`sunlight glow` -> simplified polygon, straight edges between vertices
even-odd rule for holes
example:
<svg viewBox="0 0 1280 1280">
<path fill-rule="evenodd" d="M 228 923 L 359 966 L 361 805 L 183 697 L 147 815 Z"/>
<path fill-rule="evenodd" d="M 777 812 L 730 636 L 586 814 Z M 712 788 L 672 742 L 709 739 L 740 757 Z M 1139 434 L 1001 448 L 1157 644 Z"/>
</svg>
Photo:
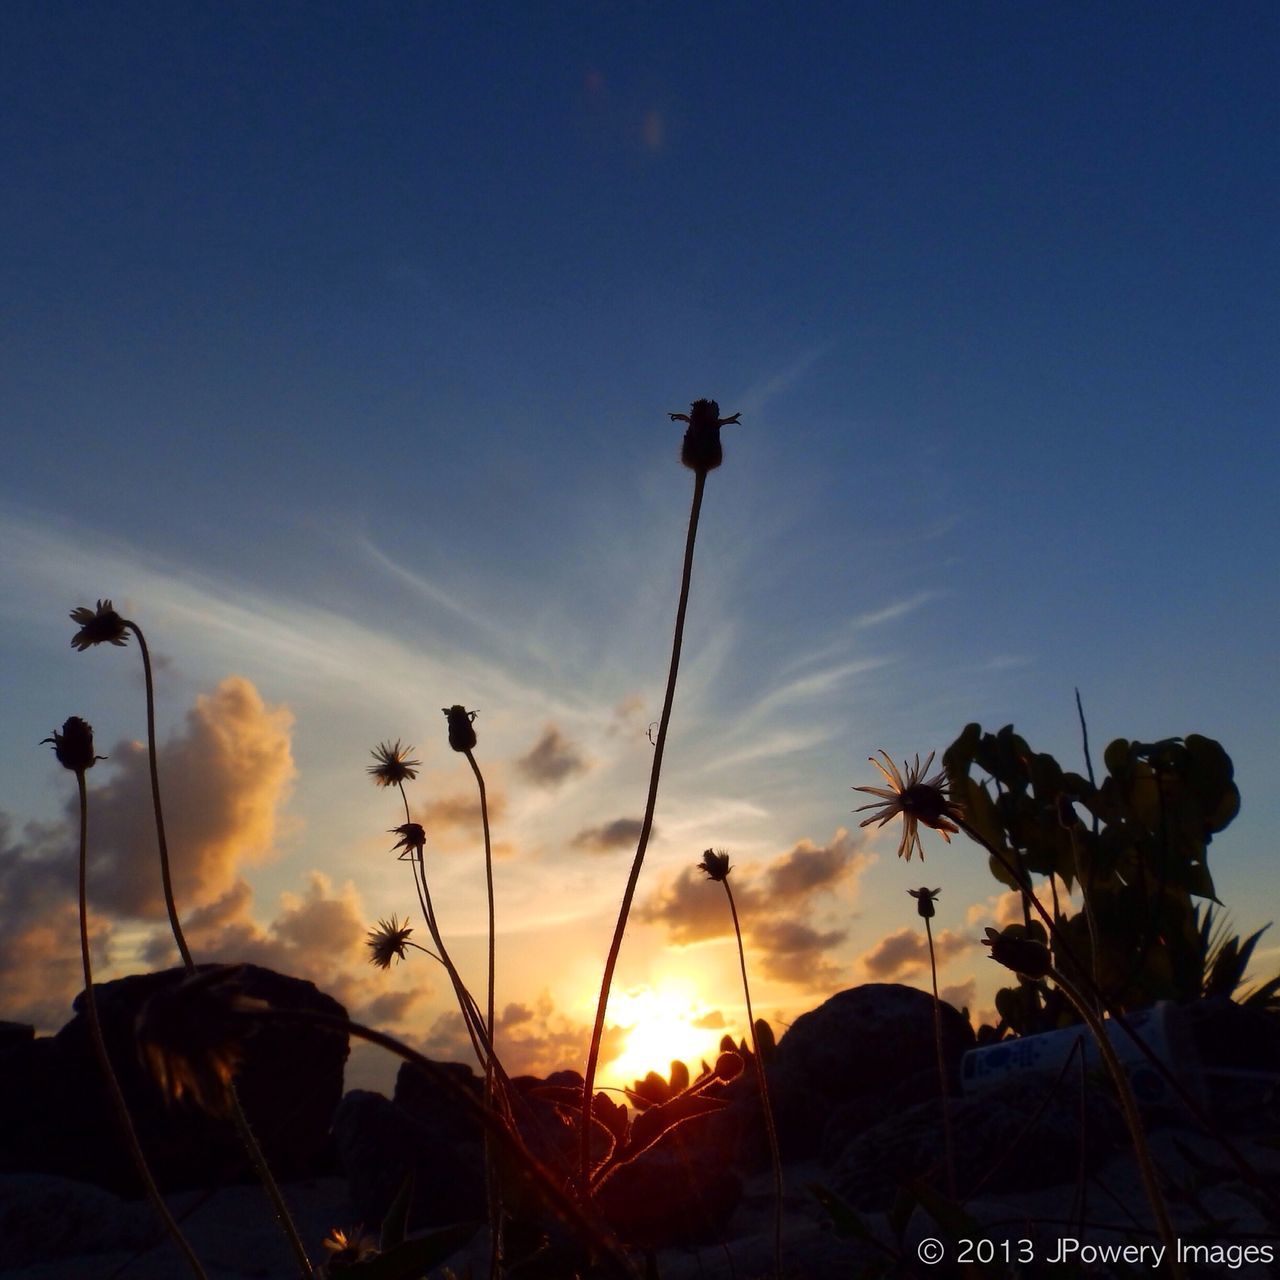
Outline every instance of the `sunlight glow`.
<svg viewBox="0 0 1280 1280">
<path fill-rule="evenodd" d="M 696 997 L 693 984 L 665 983 L 658 989 L 647 988 L 612 994 L 609 1008 L 609 1022 L 629 1029 L 623 1052 L 608 1064 L 602 1075 L 609 1077 L 609 1083 L 627 1086 L 653 1070 L 666 1077 L 673 1059 L 684 1061 L 696 1077 L 702 1058 L 713 1063 L 723 1031 L 695 1025 L 706 1009 Z"/>
</svg>

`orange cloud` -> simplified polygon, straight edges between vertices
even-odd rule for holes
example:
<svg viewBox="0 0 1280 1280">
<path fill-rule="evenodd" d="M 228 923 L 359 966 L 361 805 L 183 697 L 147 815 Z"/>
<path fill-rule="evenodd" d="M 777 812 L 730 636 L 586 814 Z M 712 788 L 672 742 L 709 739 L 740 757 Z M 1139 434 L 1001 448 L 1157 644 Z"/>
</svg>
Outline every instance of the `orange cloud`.
<svg viewBox="0 0 1280 1280">
<path fill-rule="evenodd" d="M 574 745 L 566 739 L 557 726 L 548 723 L 535 745 L 523 756 L 516 761 L 516 769 L 530 781 L 546 787 L 556 787 L 574 775 L 584 772 L 590 767 L 588 761 Z"/>
<path fill-rule="evenodd" d="M 903 978 L 927 970 L 929 963 L 928 942 L 922 930 L 907 926 L 885 937 L 871 950 L 862 955 L 862 964 L 868 975 L 879 981 Z M 937 961 L 940 967 L 954 956 L 973 947 L 976 941 L 968 935 L 945 930 L 934 936 L 934 945 Z"/>
</svg>

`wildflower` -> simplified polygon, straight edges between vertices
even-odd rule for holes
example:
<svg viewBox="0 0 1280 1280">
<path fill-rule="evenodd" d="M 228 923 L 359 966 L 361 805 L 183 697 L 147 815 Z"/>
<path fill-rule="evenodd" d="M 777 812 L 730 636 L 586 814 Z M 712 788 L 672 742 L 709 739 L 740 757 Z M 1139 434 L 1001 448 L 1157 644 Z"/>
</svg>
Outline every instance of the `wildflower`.
<svg viewBox="0 0 1280 1280">
<path fill-rule="evenodd" d="M 398 834 L 400 838 L 393 847 L 392 851 L 403 850 L 400 856 L 400 860 L 410 859 L 415 851 L 420 854 L 425 844 L 425 830 L 421 824 L 413 822 L 408 822 L 390 830 L 390 834 Z"/>
<path fill-rule="evenodd" d="M 690 415 L 669 413 L 671 421 L 683 421 L 689 424 L 682 443 L 681 461 L 689 468 L 703 473 L 721 466 L 723 455 L 719 432 L 722 426 L 739 423 L 740 413 L 726 418 L 719 418 L 719 405 L 715 400 L 700 399 L 692 403 Z"/>
<path fill-rule="evenodd" d="M 989 926 L 985 931 L 987 936 L 981 942 L 991 948 L 990 958 L 1024 977 L 1034 980 L 1043 979 L 1052 972 L 1052 958 L 1049 948 L 1041 941 L 1028 935 L 1023 926 L 1010 925 L 1002 933 Z"/>
<path fill-rule="evenodd" d="M 214 965 L 195 972 L 177 984 L 153 994 L 138 1014 L 136 1032 L 141 1054 L 166 1100 L 173 1103 L 187 1096 L 198 1107 L 214 1115 L 225 1115 L 231 1107 L 231 1083 L 244 1058 L 243 1039 L 246 1032 L 242 1014 L 268 1009 L 267 1002 L 245 996 L 241 990 L 243 967 Z"/>
<path fill-rule="evenodd" d="M 335 1227 L 323 1241 L 323 1246 L 330 1255 L 327 1261 L 326 1274 L 334 1274 L 378 1255 L 379 1251 L 376 1241 L 364 1233 L 363 1226 L 346 1231 Z"/>
<path fill-rule="evenodd" d="M 917 899 L 917 909 L 920 917 L 927 919 L 935 917 L 935 902 L 941 888 L 931 890 L 923 887 L 917 890 L 908 890 L 909 895 Z"/>
<path fill-rule="evenodd" d="M 932 778 L 924 779 L 935 753 L 931 752 L 921 767 L 918 754 L 912 767 L 904 763 L 905 779 L 886 752 L 880 751 L 889 768 L 871 758 L 890 787 L 856 787 L 852 789 L 881 797 L 882 803 L 860 806 L 856 812 L 872 809 L 877 811 L 860 823 L 863 828 L 876 821 L 882 826 L 899 814 L 903 815 L 903 833 L 897 854 L 909 861 L 915 849 L 919 849 L 922 860 L 924 856 L 918 830 L 920 823 L 937 830 L 949 844 L 951 834 L 960 830 L 951 820 L 962 817 L 960 808 L 947 794 L 945 774 L 940 772 Z"/>
<path fill-rule="evenodd" d="M 125 622 L 116 611 L 110 599 L 99 599 L 94 611 L 85 606 L 76 607 L 69 616 L 80 628 L 70 642 L 80 652 L 103 642 L 123 647 L 127 642 L 127 628 Z"/>
<path fill-rule="evenodd" d="M 473 722 L 479 711 L 468 711 L 459 703 L 447 708 L 441 708 L 448 720 L 448 740 L 452 749 L 464 754 L 476 746 L 477 740 L 473 726 Z"/>
<path fill-rule="evenodd" d="M 731 868 L 729 856 L 726 852 L 707 849 L 703 854 L 702 859 L 698 866 L 712 881 L 722 882 L 726 880 Z"/>
<path fill-rule="evenodd" d="M 377 929 L 368 932 L 367 943 L 371 951 L 370 962 L 381 969 L 389 969 L 393 958 L 397 957 L 401 960 L 406 959 L 406 948 L 412 929 L 406 921 L 404 925 L 400 924 L 394 914 L 390 921 L 380 920 Z"/>
<path fill-rule="evenodd" d="M 107 758 L 94 755 L 93 732 L 91 726 L 81 718 L 73 716 L 64 721 L 61 733 L 55 730 L 51 737 L 41 740 L 41 744 L 51 743 L 57 759 L 66 769 L 81 774 L 98 760 Z"/>
<path fill-rule="evenodd" d="M 402 748 L 398 738 L 393 746 L 383 742 L 371 753 L 378 763 L 368 767 L 368 771 L 373 777 L 376 785 L 380 787 L 391 787 L 416 778 L 420 760 L 407 758 L 413 747 Z"/>
</svg>

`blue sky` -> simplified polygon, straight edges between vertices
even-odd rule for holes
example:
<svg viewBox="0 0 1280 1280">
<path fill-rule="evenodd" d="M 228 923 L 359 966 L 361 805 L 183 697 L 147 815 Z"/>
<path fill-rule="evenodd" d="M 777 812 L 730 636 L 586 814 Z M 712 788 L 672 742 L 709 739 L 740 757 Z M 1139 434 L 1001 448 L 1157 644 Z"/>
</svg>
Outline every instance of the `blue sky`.
<svg viewBox="0 0 1280 1280">
<path fill-rule="evenodd" d="M 442 705 L 479 707 L 480 755 L 500 799 L 499 915 L 511 1036 L 570 1063 L 631 855 L 583 835 L 640 813 L 665 667 L 691 483 L 666 414 L 704 395 L 743 415 L 707 488 L 681 685 L 638 923 L 622 965 L 629 991 L 680 983 L 693 1018 L 740 1017 L 730 945 L 705 937 L 682 949 L 659 908 L 706 845 L 726 846 L 762 892 L 787 856 L 823 851 L 833 875 L 810 895 L 771 903 L 753 953 L 765 1009 L 789 1016 L 869 974 L 865 958 L 914 920 L 906 887 L 944 885 L 939 924 L 957 937 L 943 985 L 988 987 L 971 909 L 995 892 L 972 848 L 931 846 L 925 873 L 896 864 L 891 832 L 866 842 L 851 815 L 871 752 L 940 752 L 969 720 L 1006 724 L 1078 767 L 1073 688 L 1081 688 L 1094 741 L 1202 732 L 1235 757 L 1244 812 L 1212 848 L 1221 895 L 1244 929 L 1280 914 L 1274 882 L 1276 464 L 1280 22 L 1270 5 L 812 5 L 787 15 L 755 5 L 357 5 L 28 6 L 0 18 L 0 234 L 6 338 L 0 348 L 0 650 L 6 670 L 0 792 L 12 865 L 59 863 L 46 895 L 9 889 L 5 909 L 41 921 L 24 954 L 66 953 L 52 1002 L 75 993 L 75 939 L 56 928 L 67 782 L 35 742 L 74 712 L 109 745 L 142 736 L 136 652 L 71 652 L 68 609 L 110 595 L 143 625 L 160 656 L 161 730 L 219 780 L 203 801 L 226 827 L 191 874 L 189 910 L 207 912 L 208 952 L 286 961 L 427 1044 L 445 995 L 424 967 L 368 971 L 351 922 L 414 909 L 382 836 L 398 815 L 362 776 L 373 744 L 402 737 L 425 759 L 415 806 L 437 805 L 440 875 L 464 956 L 475 961 L 484 910 L 475 831 L 450 817 L 471 782 L 444 745 Z M 121 893 L 100 915 L 104 965 L 124 971 L 147 956 L 155 903 Z M 548 732 L 568 772 L 541 778 L 520 763 Z M 120 832 L 128 832 L 130 759 L 112 755 Z M 780 929 L 800 923 L 814 936 L 789 953 Z M 259 747 L 268 766 L 231 768 Z"/>
</svg>

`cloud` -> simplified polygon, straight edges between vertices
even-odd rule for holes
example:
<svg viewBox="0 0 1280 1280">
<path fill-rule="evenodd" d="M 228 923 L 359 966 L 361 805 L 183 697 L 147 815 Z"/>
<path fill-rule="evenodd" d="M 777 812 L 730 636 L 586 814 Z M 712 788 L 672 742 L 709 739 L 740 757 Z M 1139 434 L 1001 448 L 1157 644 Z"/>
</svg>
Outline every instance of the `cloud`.
<svg viewBox="0 0 1280 1280">
<path fill-rule="evenodd" d="M 696 866 L 688 866 L 672 881 L 667 883 L 636 909 L 635 913 L 640 922 L 665 924 L 670 942 L 680 947 L 710 939 L 731 936 L 732 926 L 723 892 Z M 734 894 L 740 918 L 750 924 L 762 904 L 759 895 L 749 882 L 740 882 L 735 878 Z"/>
<path fill-rule="evenodd" d="M 766 875 L 764 893 L 774 903 L 802 898 L 818 890 L 832 890 L 847 876 L 869 865 L 872 855 L 856 847 L 859 841 L 844 828 L 840 828 L 829 845 L 821 848 L 808 839 L 803 839 L 770 867 Z"/>
<path fill-rule="evenodd" d="M 619 818 L 605 824 L 580 830 L 570 842 L 573 847 L 587 849 L 594 852 L 605 852 L 636 845 L 642 828 L 642 820 L 637 818 Z M 656 838 L 656 827 L 651 829 L 651 839 Z"/>
<path fill-rule="evenodd" d="M 862 956 L 862 966 L 868 975 L 878 981 L 900 979 L 917 974 L 927 969 L 929 964 L 929 952 L 927 939 L 921 930 L 908 926 L 884 937 L 876 946 Z M 934 947 L 939 968 L 956 955 L 973 947 L 976 943 L 972 937 L 945 929 L 934 936 Z"/>
<path fill-rule="evenodd" d="M 965 982 L 941 988 L 939 992 L 939 999 L 951 1005 L 958 1010 L 974 1010 L 976 999 L 976 979 L 970 978 Z"/>
<path fill-rule="evenodd" d="M 896 620 L 914 611 L 940 595 L 937 591 L 928 590 L 917 593 L 910 597 L 890 603 L 880 609 L 859 615 L 853 622 L 854 629 L 866 629 Z"/>
<path fill-rule="evenodd" d="M 590 767 L 588 761 L 573 744 L 569 742 L 555 725 L 548 723 L 539 739 L 527 753 L 516 761 L 516 769 L 532 782 L 549 787 L 556 787 L 571 777 L 584 772 Z"/>
<path fill-rule="evenodd" d="M 290 742 L 293 717 L 285 707 L 267 707 L 250 680 L 230 675 L 211 694 L 198 696 L 180 731 L 160 745 L 157 761 L 175 897 L 189 908 L 213 902 L 234 884 L 238 867 L 245 861 L 262 860 L 272 852 L 278 829 L 278 813 L 295 774 Z M 121 916 L 158 919 L 165 916 L 153 812 L 148 755 L 143 745 L 122 740 L 110 749 L 106 780 L 90 788 L 90 893 L 96 908 Z"/>
<path fill-rule="evenodd" d="M 769 977 L 813 989 L 833 987 L 841 981 L 844 971 L 825 957 L 824 953 L 844 940 L 847 935 L 843 929 L 821 932 L 796 920 L 772 920 L 756 924 L 751 930 L 751 944 L 761 953 L 764 972 Z"/>
<path fill-rule="evenodd" d="M 718 1010 L 713 1010 L 695 1020 L 690 1024 L 698 1029 L 717 1030 L 725 1028 L 727 1024 L 722 1012 Z"/>
<path fill-rule="evenodd" d="M 480 836 L 482 816 L 478 790 L 471 788 L 463 791 L 441 796 L 424 804 L 412 806 L 415 819 L 426 828 L 429 841 L 443 847 L 456 847 Z M 486 782 L 486 797 L 491 827 L 503 820 L 507 810 L 507 796 L 499 786 Z"/>
</svg>

